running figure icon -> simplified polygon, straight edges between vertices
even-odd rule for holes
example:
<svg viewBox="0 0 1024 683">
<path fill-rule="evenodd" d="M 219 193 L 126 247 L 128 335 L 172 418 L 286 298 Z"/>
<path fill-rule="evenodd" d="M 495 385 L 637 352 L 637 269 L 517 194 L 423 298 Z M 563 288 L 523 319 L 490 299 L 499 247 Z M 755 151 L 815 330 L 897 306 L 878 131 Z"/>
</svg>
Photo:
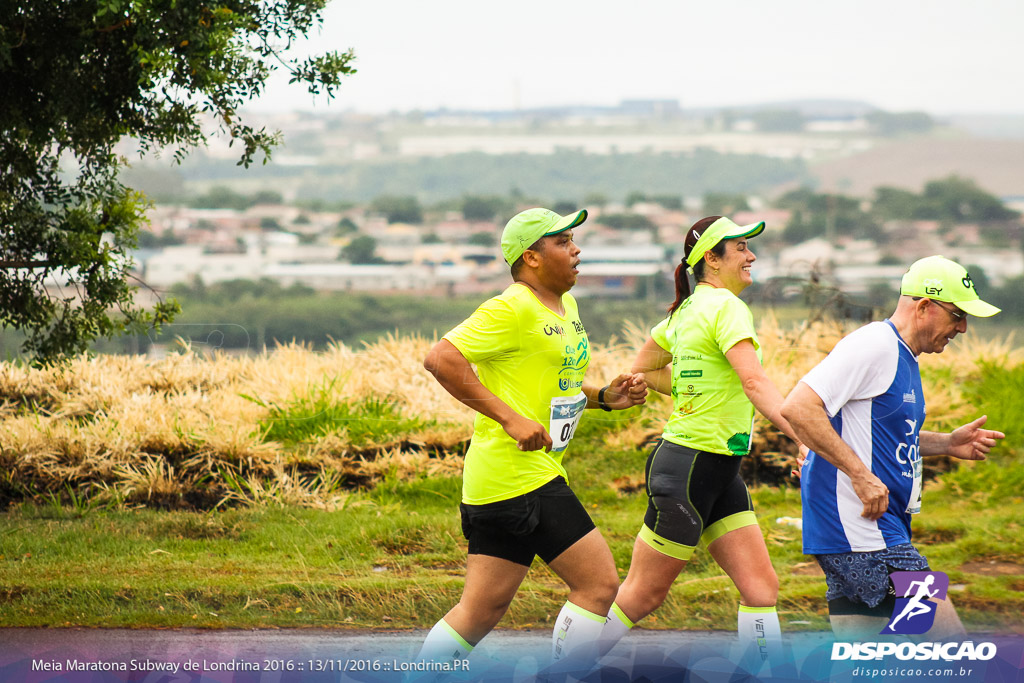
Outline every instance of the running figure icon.
<svg viewBox="0 0 1024 683">
<path fill-rule="evenodd" d="M 912 581 L 903 597 L 910 598 L 899 615 L 894 618 L 888 626 L 889 630 L 895 632 L 895 624 L 905 616 L 908 621 L 915 616 L 930 613 L 934 608 L 934 603 L 928 602 L 927 599 L 934 597 L 941 591 L 937 588 L 933 591 L 928 590 L 933 583 L 935 579 L 933 574 L 928 574 L 924 580 L 918 581 Z M 913 598 L 909 596 L 917 585 L 917 591 Z"/>
</svg>

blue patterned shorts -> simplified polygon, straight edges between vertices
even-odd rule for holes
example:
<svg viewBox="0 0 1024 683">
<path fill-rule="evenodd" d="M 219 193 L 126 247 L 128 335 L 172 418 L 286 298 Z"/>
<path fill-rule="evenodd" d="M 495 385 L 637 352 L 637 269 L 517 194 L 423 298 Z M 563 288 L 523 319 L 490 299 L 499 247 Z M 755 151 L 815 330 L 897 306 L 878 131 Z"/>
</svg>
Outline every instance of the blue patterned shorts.
<svg viewBox="0 0 1024 683">
<path fill-rule="evenodd" d="M 927 559 L 909 542 L 877 551 L 830 554 L 821 554 L 815 556 L 825 575 L 827 586 L 826 600 L 832 600 L 845 597 L 852 601 L 865 603 L 870 607 L 875 607 L 885 598 L 889 590 L 889 574 L 893 571 L 916 571 L 929 570 Z"/>
</svg>

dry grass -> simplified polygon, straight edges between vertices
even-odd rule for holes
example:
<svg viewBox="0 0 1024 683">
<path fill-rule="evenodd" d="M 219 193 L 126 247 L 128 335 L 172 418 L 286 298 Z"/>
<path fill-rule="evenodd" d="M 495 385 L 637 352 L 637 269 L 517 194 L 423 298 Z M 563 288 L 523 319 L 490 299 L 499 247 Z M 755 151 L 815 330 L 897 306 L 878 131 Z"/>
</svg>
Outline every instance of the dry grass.
<svg viewBox="0 0 1024 683">
<path fill-rule="evenodd" d="M 174 508 L 206 508 L 226 504 L 293 504 L 331 509 L 344 505 L 351 488 L 369 485 L 383 477 L 447 476 L 459 473 L 463 448 L 472 431 L 472 411 L 449 396 L 420 365 L 431 343 L 423 338 L 389 338 L 357 350 L 339 344 L 319 353 L 299 345 L 284 346 L 258 356 L 205 358 L 188 350 L 155 362 L 140 357 L 110 356 L 77 359 L 62 367 L 38 369 L 3 362 L 0 371 L 0 506 L 21 498 L 55 496 L 65 499 Z M 318 391 L 330 391 L 329 400 L 341 402 L 371 398 L 390 402 L 398 415 L 421 421 L 416 430 L 369 443 L 354 443 L 345 427 L 288 445 L 266 440 L 263 426 L 271 405 L 286 405 Z M 972 412 L 959 392 L 984 360 L 1017 365 L 1022 355 L 1007 341 L 977 340 L 968 336 L 939 356 L 929 356 L 923 363 L 930 425 L 952 426 Z M 785 394 L 848 331 L 833 323 L 819 323 L 785 331 L 770 317 L 760 327 L 766 371 Z M 592 383 L 605 382 L 629 367 L 644 333 L 632 328 L 625 330 L 625 342 L 594 349 L 588 377 Z M 753 451 L 760 457 L 781 457 L 786 447 L 779 433 L 760 416 Z M 650 435 L 650 427 L 637 420 L 610 432 L 613 447 L 638 444 Z M 659 417 L 669 410 L 667 400 L 652 400 L 646 410 Z"/>
</svg>

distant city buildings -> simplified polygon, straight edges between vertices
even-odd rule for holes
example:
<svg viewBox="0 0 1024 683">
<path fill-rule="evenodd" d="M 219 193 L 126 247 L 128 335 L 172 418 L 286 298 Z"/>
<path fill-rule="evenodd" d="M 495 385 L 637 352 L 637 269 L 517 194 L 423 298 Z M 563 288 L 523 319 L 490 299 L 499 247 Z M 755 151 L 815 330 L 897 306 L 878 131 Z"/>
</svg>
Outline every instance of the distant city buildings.
<svg viewBox="0 0 1024 683">
<path fill-rule="evenodd" d="M 285 286 L 300 285 L 323 291 L 450 293 L 495 291 L 511 281 L 497 246 L 502 226 L 497 220 L 470 220 L 457 209 L 435 210 L 420 223 L 395 221 L 361 206 L 330 212 L 291 205 L 307 182 L 342 166 L 387 158 L 418 160 L 462 154 L 550 155 L 569 150 L 586 155 L 651 154 L 690 155 L 703 150 L 781 160 L 799 159 L 820 167 L 890 149 L 885 136 L 926 133 L 936 123 L 922 113 L 890 114 L 861 103 L 823 101 L 728 109 L 685 109 L 675 100 L 631 100 L 612 107 L 585 106 L 513 111 L 431 111 L 382 116 L 293 114 L 251 119 L 252 123 L 284 130 L 286 144 L 274 153 L 273 166 L 287 169 L 272 188 L 284 204 L 261 203 L 244 210 L 196 209 L 162 203 L 150 213 L 152 240 L 135 254 L 140 276 L 149 286 L 163 290 L 178 283 L 271 279 Z M 755 281 L 815 279 L 854 293 L 885 285 L 895 288 L 907 262 L 937 252 L 983 270 L 993 285 L 1024 273 L 1020 224 L 1006 246 L 995 246 L 979 224 L 916 220 L 888 221 L 884 226 L 884 242 L 850 236 L 823 225 L 813 238 L 787 244 L 782 233 L 795 220 L 808 220 L 757 197 L 745 197 L 753 211 L 727 211 L 741 225 L 764 219 L 770 227 L 754 246 L 759 258 Z M 583 250 L 577 292 L 582 296 L 625 297 L 649 296 L 669 279 L 680 259 L 683 230 L 701 215 L 700 199 L 680 196 L 673 209 L 648 197 L 623 205 L 620 197 L 587 206 L 592 217 L 576 237 Z M 226 174 L 221 160 L 238 157 L 222 138 L 211 138 L 211 146 L 196 155 L 220 165 L 215 173 Z M 1017 189 L 1005 199 L 1008 208 L 1024 209 L 1024 177 L 1005 171 L 1003 183 Z M 846 167 L 836 168 L 820 190 L 839 193 L 852 184 Z M 218 185 L 211 173 L 203 183 Z M 623 217 L 636 220 L 624 228 Z"/>
<path fill-rule="evenodd" d="M 497 246 L 502 225 L 485 221 L 466 221 L 451 212 L 421 225 L 392 223 L 358 208 L 344 214 L 357 230 L 339 238 L 334 229 L 342 214 L 305 211 L 301 231 L 259 229 L 259 224 L 290 225 L 298 215 L 295 208 L 281 205 L 238 212 L 162 207 L 151 215 L 151 231 L 172 236 L 181 243 L 138 251 L 135 256 L 142 281 L 159 291 L 178 283 L 271 279 L 283 286 L 300 285 L 321 291 L 441 294 L 498 291 L 511 282 L 507 266 L 500 258 Z M 937 252 L 970 266 L 980 267 L 993 285 L 1024 273 L 1024 250 L 987 246 L 978 238 L 978 225 L 965 224 L 941 231 L 935 221 L 898 221 L 887 226 L 888 241 L 882 246 L 869 239 L 815 237 L 795 245 L 779 240 L 791 215 L 790 211 L 766 209 L 732 214 L 740 224 L 766 219 L 771 229 L 753 245 L 758 257 L 754 281 L 765 283 L 773 279 L 798 280 L 814 277 L 850 293 L 862 293 L 879 284 L 895 288 L 908 262 Z M 577 233 L 582 262 L 576 292 L 581 296 L 624 297 L 652 297 L 658 280 L 669 280 L 681 258 L 682 233 L 700 214 L 661 208 L 657 203 L 642 203 L 628 209 L 617 204 L 591 210 L 591 218 Z M 602 222 L 602 216 L 619 215 L 638 210 L 650 221 L 651 229 L 616 229 Z M 372 263 L 345 262 L 345 249 L 355 238 L 373 237 Z M 491 245 L 468 243 L 469 235 L 490 235 Z"/>
</svg>

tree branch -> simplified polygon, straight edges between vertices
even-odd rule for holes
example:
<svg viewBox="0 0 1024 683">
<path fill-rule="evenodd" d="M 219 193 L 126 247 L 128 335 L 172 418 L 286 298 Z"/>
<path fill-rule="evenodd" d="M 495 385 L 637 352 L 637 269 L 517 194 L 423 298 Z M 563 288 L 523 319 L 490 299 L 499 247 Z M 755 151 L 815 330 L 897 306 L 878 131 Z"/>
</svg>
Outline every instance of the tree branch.
<svg viewBox="0 0 1024 683">
<path fill-rule="evenodd" d="M 18 261 L 14 261 L 0 260 L 0 269 L 10 270 L 10 269 L 33 268 L 50 268 L 60 265 L 59 263 L 52 261 L 26 261 L 22 260 Z"/>
</svg>

